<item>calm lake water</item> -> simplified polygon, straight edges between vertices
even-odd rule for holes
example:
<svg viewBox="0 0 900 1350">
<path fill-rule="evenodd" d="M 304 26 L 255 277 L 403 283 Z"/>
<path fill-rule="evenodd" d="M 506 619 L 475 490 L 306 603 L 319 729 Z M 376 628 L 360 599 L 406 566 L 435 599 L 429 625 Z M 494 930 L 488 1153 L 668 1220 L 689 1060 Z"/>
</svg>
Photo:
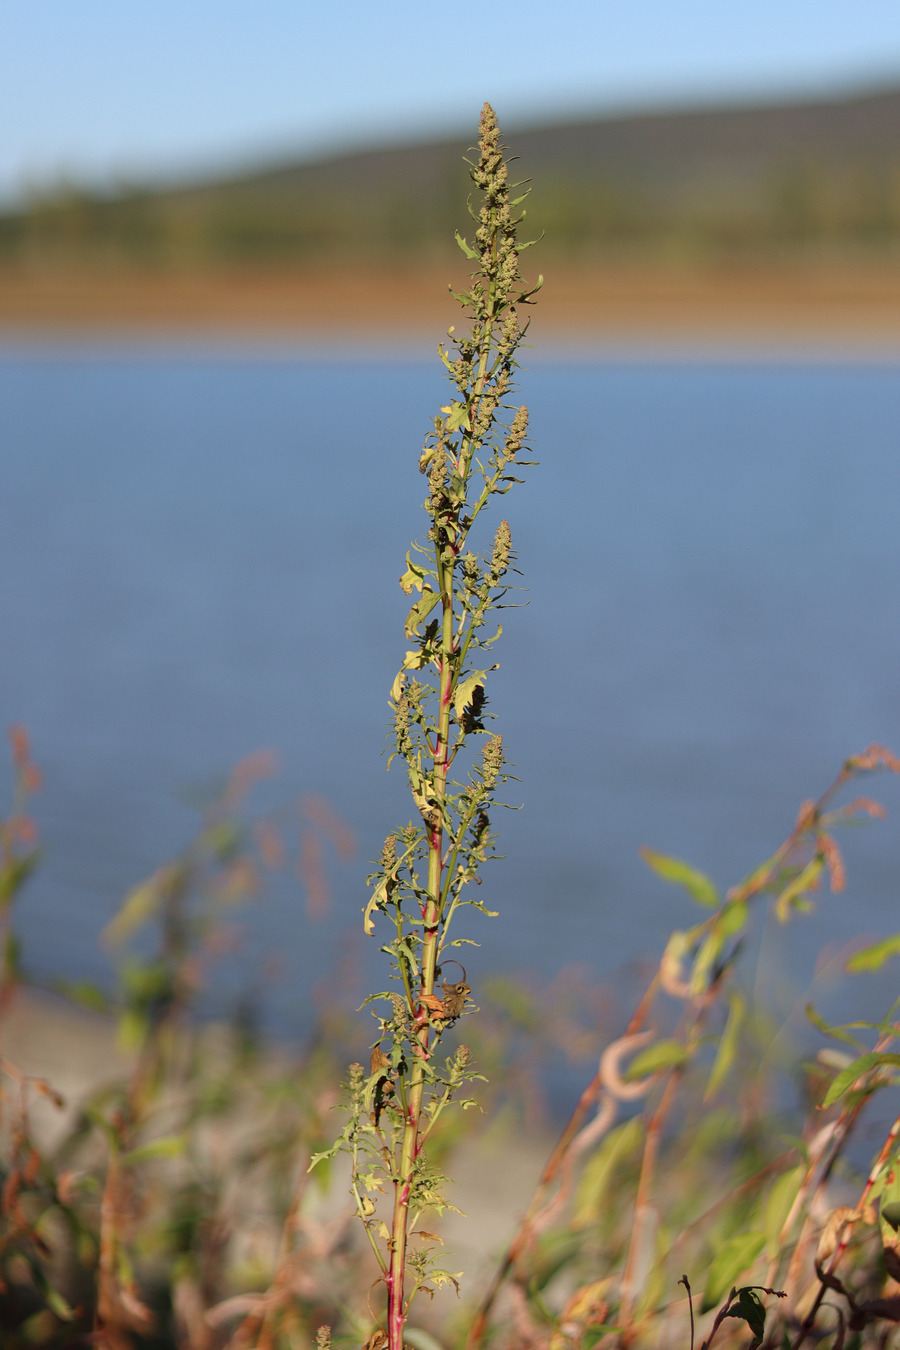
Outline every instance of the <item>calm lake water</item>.
<svg viewBox="0 0 900 1350">
<path fill-rule="evenodd" d="M 310 1019 L 310 989 L 345 946 L 365 973 L 378 956 L 359 931 L 365 874 L 389 827 L 410 817 L 402 776 L 382 759 L 388 690 L 404 650 L 405 599 L 396 584 L 411 537 L 422 532 L 417 458 L 430 416 L 448 392 L 434 361 L 330 359 L 291 354 L 16 352 L 0 352 L 0 717 L 27 724 L 47 783 L 37 805 L 47 856 L 20 904 L 26 963 L 39 974 L 105 978 L 108 967 L 97 937 L 127 888 L 184 843 L 196 821 L 183 790 L 215 778 L 251 749 L 275 748 L 282 776 L 258 797 L 263 804 L 311 791 L 327 797 L 352 826 L 360 845 L 356 863 L 334 863 L 330 914 L 310 919 L 298 884 L 287 880 L 243 917 L 251 933 L 244 969 L 232 963 L 226 982 L 241 983 L 261 951 L 277 951 L 284 967 L 268 1010 L 274 1024 L 291 1030 Z M 900 751 L 900 368 L 871 366 L 535 360 L 521 377 L 540 465 L 504 503 L 527 588 L 527 607 L 507 612 L 491 699 L 520 783 L 511 790 L 524 809 L 499 817 L 507 860 L 488 873 L 483 897 L 502 917 L 475 923 L 483 945 L 468 971 L 531 970 L 546 979 L 574 961 L 601 979 L 696 913 L 638 861 L 642 842 L 691 859 L 727 887 L 774 848 L 789 830 L 801 801 L 825 788 L 845 756 L 878 739 Z M 801 991 L 821 944 L 900 928 L 899 785 L 883 779 L 866 789 L 892 806 L 888 821 L 846 836 L 850 886 L 765 949 Z"/>
</svg>

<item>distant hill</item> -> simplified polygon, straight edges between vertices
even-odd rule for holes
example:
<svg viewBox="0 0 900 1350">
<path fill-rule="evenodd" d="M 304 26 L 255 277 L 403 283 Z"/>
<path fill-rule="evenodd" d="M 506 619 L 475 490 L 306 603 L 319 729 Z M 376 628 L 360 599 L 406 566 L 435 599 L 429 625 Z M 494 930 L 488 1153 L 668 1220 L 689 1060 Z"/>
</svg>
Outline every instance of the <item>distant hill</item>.
<svg viewBox="0 0 900 1350">
<path fill-rule="evenodd" d="M 583 258 L 620 253 L 682 259 L 834 252 L 892 253 L 900 248 L 900 93 L 900 86 L 840 98 L 632 114 L 514 128 L 509 135 L 522 177 L 534 179 L 527 219 L 547 236 L 541 254 Z M 442 259 L 451 248 L 454 228 L 466 233 L 466 139 L 450 138 L 425 144 L 403 145 L 257 169 L 219 180 L 103 197 L 69 189 L 33 202 L 23 210 L 0 217 L 0 256 L 9 260 L 129 261 L 150 265 L 302 264 L 321 259 Z"/>
</svg>

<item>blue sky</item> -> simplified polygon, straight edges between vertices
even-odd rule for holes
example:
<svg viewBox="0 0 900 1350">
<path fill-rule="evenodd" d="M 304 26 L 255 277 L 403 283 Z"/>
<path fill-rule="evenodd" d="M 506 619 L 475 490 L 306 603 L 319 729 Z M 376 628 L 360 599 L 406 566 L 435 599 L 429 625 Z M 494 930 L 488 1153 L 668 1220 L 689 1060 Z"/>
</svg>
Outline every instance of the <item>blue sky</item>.
<svg viewBox="0 0 900 1350">
<path fill-rule="evenodd" d="M 482 100 L 491 98 L 507 126 L 550 115 L 684 101 L 824 90 L 900 78 L 900 2 L 896 0 L 572 0 L 507 0 L 494 6 L 462 0 L 236 0 L 0 0 L 0 196 L 65 177 L 97 182 L 168 175 L 240 165 L 250 161 L 474 127 Z"/>
</svg>

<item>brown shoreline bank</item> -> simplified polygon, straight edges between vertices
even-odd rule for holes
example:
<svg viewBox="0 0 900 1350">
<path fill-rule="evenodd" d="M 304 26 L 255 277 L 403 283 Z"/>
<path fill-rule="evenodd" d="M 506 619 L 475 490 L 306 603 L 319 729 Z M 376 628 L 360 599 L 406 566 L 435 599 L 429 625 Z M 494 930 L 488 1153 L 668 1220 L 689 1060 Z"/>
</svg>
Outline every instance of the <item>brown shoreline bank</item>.
<svg viewBox="0 0 900 1350">
<path fill-rule="evenodd" d="M 82 1007 L 59 995 L 20 985 L 0 1022 L 0 1064 L 14 1085 L 19 1074 L 45 1083 L 59 1099 L 39 1090 L 31 1091 L 29 1117 L 39 1147 L 53 1150 L 72 1128 L 83 1103 L 101 1088 L 126 1081 L 134 1067 L 134 1056 L 118 1047 L 115 1017 Z M 444 1216 L 441 1232 L 449 1250 L 468 1273 L 475 1290 L 482 1286 L 515 1230 L 517 1219 L 524 1212 L 556 1135 L 553 1129 L 515 1132 L 483 1130 L 458 1145 L 453 1156 L 453 1202 L 459 1209 Z M 332 1186 L 313 1202 L 319 1215 L 335 1215 L 349 1204 L 346 1181 L 340 1168 Z M 263 1047 L 257 1070 L 262 1079 L 282 1071 L 291 1063 L 289 1048 L 273 1042 Z M 239 1104 L 235 1117 L 223 1116 L 224 1146 L 237 1149 L 246 1138 L 248 1122 L 241 1119 Z M 229 1033 L 224 1026 L 211 1025 L 203 1032 L 207 1045 L 225 1042 Z M 0 1145 L 9 1146 L 4 1131 L 9 1129 L 15 1105 L 0 1120 Z"/>
<path fill-rule="evenodd" d="M 7 339 L 173 337 L 380 343 L 410 340 L 436 341 L 460 315 L 447 289 L 452 269 L 441 264 L 414 268 L 223 269 L 185 272 L 129 269 L 0 269 L 0 330 Z M 708 344 L 900 349 L 900 270 L 886 265 L 688 268 L 612 265 L 578 269 L 550 262 L 534 321 L 534 340 L 547 347 L 599 344 L 651 345 Z"/>
</svg>

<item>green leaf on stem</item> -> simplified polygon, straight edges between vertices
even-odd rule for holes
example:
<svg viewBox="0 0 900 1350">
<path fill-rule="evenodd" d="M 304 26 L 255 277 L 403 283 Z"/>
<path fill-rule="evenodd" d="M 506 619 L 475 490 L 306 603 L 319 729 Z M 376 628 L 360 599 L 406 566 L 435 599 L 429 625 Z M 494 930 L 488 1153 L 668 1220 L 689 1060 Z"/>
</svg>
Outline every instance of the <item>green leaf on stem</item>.
<svg viewBox="0 0 900 1350">
<path fill-rule="evenodd" d="M 678 1041 L 667 1039 L 655 1043 L 636 1055 L 623 1075 L 627 1082 L 644 1077 L 649 1074 L 680 1066 L 686 1062 L 689 1056 L 686 1047 Z"/>
<path fill-rule="evenodd" d="M 464 680 L 457 685 L 454 696 L 454 706 L 457 717 L 461 717 L 465 709 L 471 702 L 476 688 L 484 687 L 487 671 L 482 670 L 473 672 Z"/>
<path fill-rule="evenodd" d="M 823 868 L 825 864 L 823 858 L 817 853 L 782 890 L 775 901 L 774 912 L 780 923 L 786 923 L 792 909 L 807 909 L 811 906 L 805 898 L 807 893 L 818 888 Z"/>
<path fill-rule="evenodd" d="M 821 1108 L 826 1109 L 846 1094 L 860 1078 L 881 1067 L 900 1066 L 900 1055 L 876 1052 L 870 1052 L 852 1061 L 854 1062 L 835 1076 L 821 1104 Z"/>
<path fill-rule="evenodd" d="M 789 1214 L 799 1192 L 807 1170 L 804 1164 L 799 1164 L 777 1178 L 770 1189 L 763 1212 L 768 1256 L 774 1261 L 782 1250 L 782 1233 Z"/>
<path fill-rule="evenodd" d="M 890 958 L 900 954 L 900 933 L 880 941 L 859 951 L 849 958 L 845 964 L 845 972 L 850 973 L 858 973 L 878 970 Z"/>
<path fill-rule="evenodd" d="M 660 853 L 644 845 L 639 851 L 641 856 L 648 866 L 664 879 L 680 886 L 687 890 L 695 901 L 705 907 L 714 908 L 720 904 L 718 892 L 712 880 L 705 874 L 683 861 Z"/>
<path fill-rule="evenodd" d="M 760 1345 L 764 1337 L 765 1331 L 766 1310 L 757 1293 L 751 1288 L 746 1287 L 739 1290 L 737 1300 L 728 1311 L 727 1316 L 744 1320 L 753 1334 L 753 1339 L 749 1350 L 753 1350 Z"/>
<path fill-rule="evenodd" d="M 729 995 L 729 1012 L 725 1027 L 722 1033 L 707 1085 L 704 1100 L 709 1101 L 715 1094 L 729 1073 L 735 1061 L 739 1044 L 740 1033 L 746 1018 L 747 1005 L 745 996 L 738 990 L 732 990 Z"/>
</svg>

